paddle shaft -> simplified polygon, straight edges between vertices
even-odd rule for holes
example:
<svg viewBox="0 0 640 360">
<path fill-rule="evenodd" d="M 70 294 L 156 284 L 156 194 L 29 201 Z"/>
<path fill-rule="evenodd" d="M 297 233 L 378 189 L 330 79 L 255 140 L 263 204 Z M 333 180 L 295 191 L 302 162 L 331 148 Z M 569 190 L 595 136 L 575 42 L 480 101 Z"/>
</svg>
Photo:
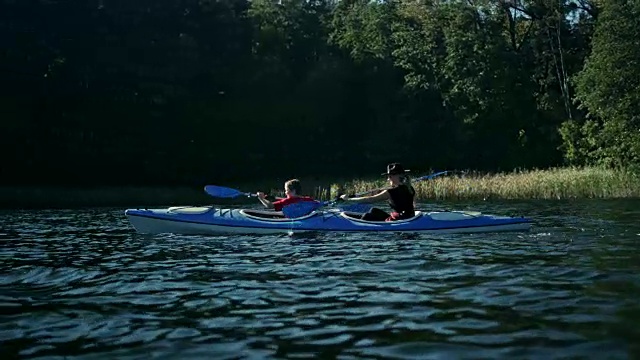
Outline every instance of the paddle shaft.
<svg viewBox="0 0 640 360">
<path fill-rule="evenodd" d="M 214 197 L 226 198 L 249 197 L 257 197 L 257 193 L 253 193 L 245 192 L 232 188 L 214 185 L 208 185 L 204 187 L 206 193 Z M 272 195 L 266 194 L 266 199 L 273 201 L 280 198 Z"/>
<path fill-rule="evenodd" d="M 430 175 L 420 177 L 412 180 L 413 183 L 415 183 L 426 180 L 431 179 L 438 176 L 443 175 L 449 172 L 450 171 L 444 171 Z M 383 187 L 358 193 L 349 197 L 358 197 L 372 193 L 385 190 L 391 189 L 390 187 L 386 186 L 387 187 Z"/>
</svg>

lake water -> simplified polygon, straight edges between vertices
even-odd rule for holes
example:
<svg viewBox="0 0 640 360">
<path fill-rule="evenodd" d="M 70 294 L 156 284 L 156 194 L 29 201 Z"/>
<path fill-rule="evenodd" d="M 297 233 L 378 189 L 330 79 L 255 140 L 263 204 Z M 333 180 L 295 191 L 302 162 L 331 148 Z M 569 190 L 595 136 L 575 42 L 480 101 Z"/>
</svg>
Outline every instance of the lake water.
<svg viewBox="0 0 640 360">
<path fill-rule="evenodd" d="M 0 223 L 0 352 L 4 358 L 168 359 L 301 358 L 493 359 L 500 358 L 541 359 L 564 358 L 628 359 L 640 357 L 640 200 L 594 201 L 491 202 L 442 204 L 436 206 L 509 215 L 525 215 L 537 222 L 530 233 L 455 235 L 342 234 L 278 236 L 147 236 L 134 233 L 120 209 L 100 209 L 3 211 Z"/>
</svg>

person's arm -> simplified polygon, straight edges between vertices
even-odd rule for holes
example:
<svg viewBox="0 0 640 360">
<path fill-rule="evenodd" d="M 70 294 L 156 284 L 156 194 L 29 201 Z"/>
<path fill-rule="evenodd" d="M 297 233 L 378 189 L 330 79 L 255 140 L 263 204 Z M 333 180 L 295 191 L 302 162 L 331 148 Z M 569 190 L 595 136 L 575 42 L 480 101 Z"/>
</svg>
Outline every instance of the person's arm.
<svg viewBox="0 0 640 360">
<path fill-rule="evenodd" d="M 358 197 L 356 198 L 350 198 L 346 195 L 342 195 L 341 198 L 342 199 L 347 202 L 362 203 L 371 203 L 385 200 L 389 198 L 388 192 L 389 191 L 385 190 L 373 196 Z"/>
<path fill-rule="evenodd" d="M 274 206 L 272 202 L 266 199 L 266 195 L 262 192 L 258 192 L 257 195 L 260 202 L 267 208 L 274 208 Z"/>
</svg>

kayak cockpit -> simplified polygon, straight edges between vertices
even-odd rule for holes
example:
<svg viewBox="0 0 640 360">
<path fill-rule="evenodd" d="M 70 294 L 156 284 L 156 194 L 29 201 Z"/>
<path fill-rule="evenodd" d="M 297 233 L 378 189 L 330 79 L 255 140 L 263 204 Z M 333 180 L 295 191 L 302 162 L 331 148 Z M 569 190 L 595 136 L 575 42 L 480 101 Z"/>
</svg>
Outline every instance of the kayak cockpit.
<svg viewBox="0 0 640 360">
<path fill-rule="evenodd" d="M 203 214 L 213 210 L 214 208 L 211 206 L 173 206 L 175 207 L 170 207 L 167 209 L 167 213 L 180 214 L 186 214 L 190 215 Z"/>
<path fill-rule="evenodd" d="M 312 211 L 312 212 L 306 215 L 300 217 L 294 218 L 287 218 L 282 211 L 262 210 L 243 209 L 239 212 L 244 216 L 251 219 L 264 221 L 283 222 L 287 222 L 307 219 L 315 215 L 316 215 L 316 211 Z"/>
<path fill-rule="evenodd" d="M 361 213 L 347 212 L 340 212 L 340 216 L 351 221 L 354 221 L 364 223 L 369 223 L 375 224 L 377 223 L 388 224 L 391 222 L 383 221 L 377 221 L 363 220 L 359 217 L 363 214 Z M 393 224 L 400 223 L 405 223 L 413 221 L 418 219 L 424 214 L 420 211 L 415 211 L 415 215 L 413 217 L 405 219 L 392 221 Z"/>
</svg>

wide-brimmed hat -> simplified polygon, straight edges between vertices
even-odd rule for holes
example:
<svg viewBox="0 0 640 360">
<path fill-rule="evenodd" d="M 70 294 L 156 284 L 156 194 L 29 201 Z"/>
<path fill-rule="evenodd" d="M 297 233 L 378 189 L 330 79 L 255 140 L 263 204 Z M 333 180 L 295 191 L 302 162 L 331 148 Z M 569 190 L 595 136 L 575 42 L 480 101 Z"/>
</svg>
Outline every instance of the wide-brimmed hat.
<svg viewBox="0 0 640 360">
<path fill-rule="evenodd" d="M 410 170 L 405 170 L 402 164 L 398 163 L 392 163 L 387 165 L 387 172 L 380 175 L 386 175 L 384 176 L 393 175 L 398 175 L 410 172 Z"/>
</svg>

